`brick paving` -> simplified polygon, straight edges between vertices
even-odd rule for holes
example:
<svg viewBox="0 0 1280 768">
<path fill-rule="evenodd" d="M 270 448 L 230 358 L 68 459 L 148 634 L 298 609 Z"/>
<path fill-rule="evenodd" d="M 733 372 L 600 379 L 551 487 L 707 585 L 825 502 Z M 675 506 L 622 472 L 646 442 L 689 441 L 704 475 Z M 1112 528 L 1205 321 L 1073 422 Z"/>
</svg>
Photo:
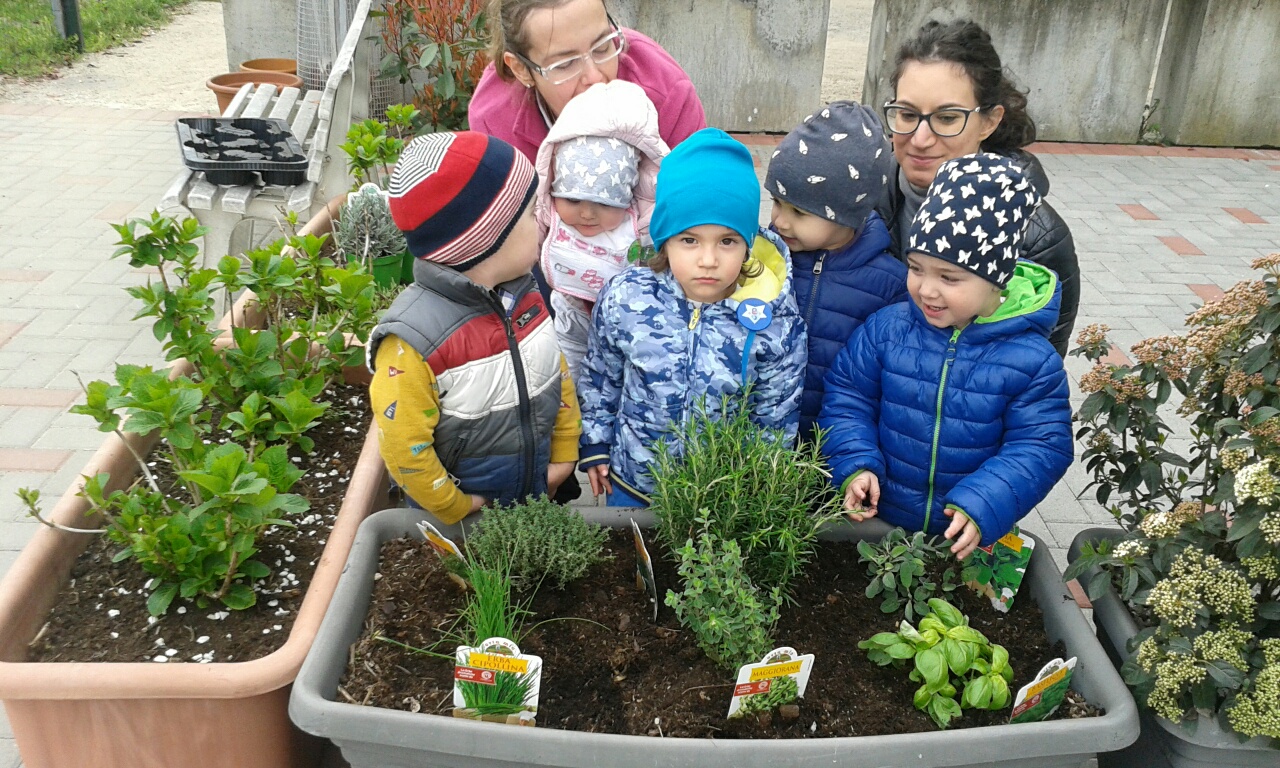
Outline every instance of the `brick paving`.
<svg viewBox="0 0 1280 768">
<path fill-rule="evenodd" d="M 0 327 L 0 572 L 6 571 L 37 525 L 23 517 L 14 492 L 21 487 L 37 487 L 51 505 L 102 440 L 87 419 L 67 412 L 80 397 L 76 374 L 86 381 L 109 376 L 117 362 L 160 363 L 159 347 L 146 324 L 131 321 L 135 306 L 122 288 L 144 281 L 145 276 L 110 258 L 117 237 L 107 224 L 148 213 L 180 167 L 172 125 L 177 113 L 29 105 L 0 103 Z M 1112 326 L 1113 360 L 1125 362 L 1127 348 L 1146 336 L 1180 331 L 1185 313 L 1250 275 L 1249 261 L 1280 249 L 1280 151 L 1045 144 L 1034 147 L 1054 182 L 1049 198 L 1073 230 L 1082 270 L 1082 300 L 1078 327 L 1100 321 Z M 1023 526 L 1044 539 L 1061 565 L 1068 544 L 1080 528 L 1110 523 L 1110 516 L 1091 502 L 1083 469 L 1077 464 Z M 778 136 L 743 136 L 763 174 Z M 7 721 L 0 717 L 0 768 L 20 764 Z M 1088 365 L 1072 357 L 1067 364 L 1074 386 Z M 767 220 L 767 198 L 762 198 L 762 220 Z"/>
</svg>

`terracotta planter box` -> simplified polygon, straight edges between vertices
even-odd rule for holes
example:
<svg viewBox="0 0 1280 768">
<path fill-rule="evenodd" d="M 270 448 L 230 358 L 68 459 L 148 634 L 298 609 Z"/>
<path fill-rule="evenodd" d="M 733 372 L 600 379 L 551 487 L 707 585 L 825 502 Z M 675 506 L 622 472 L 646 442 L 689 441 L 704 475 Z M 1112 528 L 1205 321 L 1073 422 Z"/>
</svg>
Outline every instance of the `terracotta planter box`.
<svg viewBox="0 0 1280 768">
<path fill-rule="evenodd" d="M 543 728 L 513 728 L 455 718 L 382 709 L 336 701 L 338 684 L 348 664 L 348 648 L 362 632 L 382 543 L 408 535 L 419 537 L 414 524 L 421 514 L 404 508 L 377 512 L 362 525 L 341 582 L 293 690 L 289 714 L 304 731 L 332 739 L 353 768 L 437 766 L 456 768 L 510 768 L 521 765 L 585 768 L 651 768 L 655 766 L 707 768 L 755 765 L 872 766 L 903 765 L 938 766 L 1058 766 L 1076 768 L 1096 753 L 1120 749 L 1138 737 L 1138 717 L 1133 698 L 1110 663 L 1078 607 L 1066 591 L 1059 572 L 1043 543 L 1038 541 L 1022 590 L 1043 609 L 1049 639 L 1063 641 L 1069 654 L 1079 657 L 1072 686 L 1107 714 L 1093 718 L 886 736 L 772 740 L 722 740 L 599 734 Z M 643 527 L 652 527 L 653 517 L 647 510 L 607 508 L 582 508 L 588 520 L 612 526 L 627 526 L 632 516 Z M 876 537 L 889 529 L 880 522 L 831 529 L 829 538 Z M 441 532 L 456 537 L 457 526 L 446 526 Z"/>
<path fill-rule="evenodd" d="M 293 727 L 286 714 L 290 688 L 327 609 L 360 523 L 374 510 L 386 505 L 386 474 L 377 446 L 376 429 L 369 429 L 343 503 L 284 647 L 265 657 L 245 662 L 200 664 L 110 663 L 27 663 L 27 647 L 44 622 L 75 561 L 93 537 L 40 527 L 0 583 L 0 692 L 25 768 L 66 768 L 70 766 L 133 768 L 144 766 L 291 768 L 315 765 L 322 743 Z M 111 434 L 81 474 L 112 473 L 111 489 L 128 485 L 137 469 L 126 443 Z M 88 503 L 77 496 L 83 481 L 78 479 L 48 514 L 54 522 L 84 528 Z M 129 434 L 131 448 L 145 455 L 159 438 Z M 186 360 L 174 363 L 173 376 L 191 371 Z"/>
<path fill-rule="evenodd" d="M 1280 764 L 1280 743 L 1264 737 L 1256 737 L 1244 742 L 1232 733 L 1223 730 L 1214 718 L 1202 719 L 1193 733 L 1144 707 L 1140 711 L 1141 733 L 1139 739 L 1129 747 L 1099 758 L 1099 768 L 1218 768 L 1222 766 L 1237 768 L 1274 768 Z M 1092 602 L 1097 635 L 1116 670 L 1131 656 L 1127 649 L 1128 641 L 1140 631 L 1140 627 L 1114 589 L 1109 586 L 1105 594 Z M 1119 529 L 1098 527 L 1081 531 L 1071 543 L 1068 560 L 1075 561 L 1085 541 L 1094 543 L 1118 537 Z M 1081 581 L 1087 584 L 1096 568 L 1082 575 Z"/>
</svg>

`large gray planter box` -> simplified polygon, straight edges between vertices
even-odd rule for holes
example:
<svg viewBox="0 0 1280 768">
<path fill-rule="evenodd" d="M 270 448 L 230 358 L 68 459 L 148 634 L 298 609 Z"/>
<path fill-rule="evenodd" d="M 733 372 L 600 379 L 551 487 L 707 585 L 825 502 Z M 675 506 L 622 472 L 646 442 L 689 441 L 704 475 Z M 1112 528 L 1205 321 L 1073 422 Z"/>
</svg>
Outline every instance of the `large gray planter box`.
<svg viewBox="0 0 1280 768">
<path fill-rule="evenodd" d="M 541 728 L 519 728 L 335 702 L 338 683 L 346 668 L 349 646 L 361 635 L 382 543 L 407 535 L 418 536 L 414 523 L 422 514 L 405 508 L 379 512 L 362 524 L 334 599 L 292 691 L 289 716 L 304 731 L 332 739 L 353 768 L 387 768 L 429 766 L 508 768 L 531 765 L 570 768 L 651 768 L 655 766 L 706 768 L 754 765 L 875 766 L 1012 766 L 1077 768 L 1096 753 L 1120 749 L 1137 738 L 1138 722 L 1135 703 L 1067 591 L 1045 545 L 1038 540 L 1023 588 L 1044 611 L 1048 638 L 1063 641 L 1069 654 L 1079 657 L 1072 685 L 1107 714 L 1095 718 L 898 735 L 794 740 L 720 740 L 597 734 Z M 588 519 L 611 526 L 626 526 L 633 516 L 641 526 L 652 526 L 653 516 L 645 510 L 606 508 L 582 509 Z M 849 539 L 882 536 L 888 526 L 867 523 L 833 529 L 829 539 Z"/>
<path fill-rule="evenodd" d="M 1099 757 L 1099 768 L 1220 768 L 1225 765 L 1234 768 L 1274 768 L 1280 764 L 1280 745 L 1269 745 L 1270 739 L 1258 737 L 1242 743 L 1235 735 L 1222 730 L 1214 719 L 1208 718 L 1199 723 L 1194 734 L 1143 707 L 1140 712 L 1141 732 L 1139 739 L 1127 748 Z M 1110 586 L 1104 595 L 1092 602 L 1098 638 L 1117 670 L 1131 654 L 1127 650 L 1128 641 L 1141 629 L 1117 593 Z M 1121 532 L 1114 528 L 1099 527 L 1080 531 L 1070 546 L 1067 559 L 1074 562 L 1085 542 L 1095 543 L 1118 537 Z M 1090 569 L 1078 580 L 1086 585 L 1097 569 Z"/>
</svg>

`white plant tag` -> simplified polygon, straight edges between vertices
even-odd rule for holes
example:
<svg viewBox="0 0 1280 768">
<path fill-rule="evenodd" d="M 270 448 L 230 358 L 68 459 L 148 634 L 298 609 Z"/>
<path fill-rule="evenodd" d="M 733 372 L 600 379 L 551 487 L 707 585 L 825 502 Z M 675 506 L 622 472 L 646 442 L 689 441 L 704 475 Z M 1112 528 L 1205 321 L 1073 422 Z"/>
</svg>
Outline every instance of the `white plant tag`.
<svg viewBox="0 0 1280 768">
<path fill-rule="evenodd" d="M 658 594 L 652 561 L 646 547 L 641 530 L 637 523 L 631 519 L 636 556 L 636 589 L 646 591 L 653 608 L 653 621 L 656 622 L 658 618 Z"/>
<path fill-rule="evenodd" d="M 500 675 L 532 675 L 531 686 L 524 702 L 525 709 L 518 715 L 522 721 L 533 720 L 537 713 L 542 667 L 542 658 L 536 655 L 521 653 L 516 643 L 500 636 L 485 640 L 475 647 L 459 646 L 456 651 L 453 696 L 453 705 L 458 708 L 466 708 L 466 702 L 459 684 L 464 681 L 484 685 L 496 685 Z"/>
<path fill-rule="evenodd" d="M 428 544 L 439 554 L 442 559 L 446 559 L 451 556 L 457 557 L 465 563 L 466 559 L 459 547 L 451 540 L 444 536 L 430 523 L 426 521 L 419 521 L 416 526 Z"/>
<path fill-rule="evenodd" d="M 735 717 L 748 698 L 767 694 L 778 684 L 778 680 L 785 677 L 794 679 L 797 686 L 796 698 L 803 698 L 815 658 L 813 654 L 800 655 L 791 647 L 779 647 L 765 655 L 761 662 L 743 666 L 739 669 L 727 716 L 731 718 Z M 785 704 L 791 702 L 784 701 L 778 703 Z"/>
<path fill-rule="evenodd" d="M 1065 662 L 1059 658 L 1051 660 L 1039 671 L 1033 680 L 1019 690 L 1015 698 L 1010 723 L 1031 722 L 1045 720 L 1057 710 L 1063 700 L 1069 685 L 1077 658 L 1072 657 Z"/>
</svg>

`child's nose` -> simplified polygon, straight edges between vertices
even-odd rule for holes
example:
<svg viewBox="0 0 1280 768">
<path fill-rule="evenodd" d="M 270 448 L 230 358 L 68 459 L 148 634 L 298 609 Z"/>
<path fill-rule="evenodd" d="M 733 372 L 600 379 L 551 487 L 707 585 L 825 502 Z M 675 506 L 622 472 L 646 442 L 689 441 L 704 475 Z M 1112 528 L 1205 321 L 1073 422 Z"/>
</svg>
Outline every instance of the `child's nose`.
<svg viewBox="0 0 1280 768">
<path fill-rule="evenodd" d="M 718 262 L 715 246 L 703 246 L 699 249 L 698 258 L 698 262 L 699 266 L 705 269 L 713 269 L 717 266 Z"/>
</svg>

